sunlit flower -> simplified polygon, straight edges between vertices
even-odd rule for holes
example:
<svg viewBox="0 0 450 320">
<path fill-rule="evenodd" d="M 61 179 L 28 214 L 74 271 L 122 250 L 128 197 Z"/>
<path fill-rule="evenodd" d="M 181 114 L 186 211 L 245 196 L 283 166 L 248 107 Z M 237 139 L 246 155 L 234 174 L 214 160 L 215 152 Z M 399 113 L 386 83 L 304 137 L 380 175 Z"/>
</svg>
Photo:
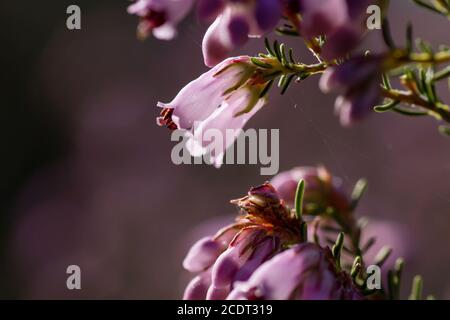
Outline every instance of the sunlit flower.
<svg viewBox="0 0 450 320">
<path fill-rule="evenodd" d="M 186 16 L 192 7 L 193 0 L 138 0 L 128 7 L 128 13 L 137 15 L 140 19 L 138 27 L 138 36 L 141 38 L 146 38 L 151 32 L 157 39 L 170 40 L 176 35 L 176 26 L 180 20 Z"/>
<path fill-rule="evenodd" d="M 233 201 L 243 212 L 235 223 L 220 230 L 215 236 L 203 238 L 193 245 L 185 259 L 183 265 L 188 271 L 200 273 L 188 284 L 184 295 L 184 299 L 225 299 L 233 288 L 236 281 L 246 281 L 260 265 L 278 253 L 286 246 L 300 241 L 300 231 L 298 222 L 284 205 L 271 185 L 265 184 L 250 190 L 247 196 Z"/>
<path fill-rule="evenodd" d="M 164 125 L 172 129 L 184 129 L 189 137 L 187 146 L 192 155 L 208 155 L 212 164 L 217 167 L 221 166 L 226 149 L 233 143 L 234 139 L 226 139 L 225 143 L 221 143 L 221 148 L 217 149 L 214 137 L 208 141 L 203 140 L 203 133 L 209 129 L 214 129 L 222 133 L 222 137 L 226 136 L 227 129 L 233 129 L 235 139 L 246 122 L 266 103 L 266 98 L 260 96 L 268 81 L 263 74 L 250 60 L 246 55 L 235 58 L 230 58 L 224 61 L 184 87 L 170 104 L 158 103 L 159 107 L 163 108 L 161 115 L 157 120 L 158 125 Z"/>
</svg>

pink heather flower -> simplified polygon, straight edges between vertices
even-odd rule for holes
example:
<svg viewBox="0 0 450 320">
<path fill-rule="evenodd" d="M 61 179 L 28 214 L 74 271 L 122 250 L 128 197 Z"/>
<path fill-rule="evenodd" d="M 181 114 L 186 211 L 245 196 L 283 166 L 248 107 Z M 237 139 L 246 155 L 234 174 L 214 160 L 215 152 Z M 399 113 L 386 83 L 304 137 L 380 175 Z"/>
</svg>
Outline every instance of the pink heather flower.
<svg viewBox="0 0 450 320">
<path fill-rule="evenodd" d="M 332 33 L 336 28 L 345 23 L 348 18 L 347 5 L 346 0 L 300 0 L 300 11 L 302 15 L 302 21 L 301 26 L 303 34 L 308 37 L 314 37 Z"/>
<path fill-rule="evenodd" d="M 230 58 L 224 61 L 184 87 L 170 103 L 158 103 L 159 107 L 163 108 L 161 115 L 157 120 L 158 125 L 164 125 L 172 129 L 184 129 L 189 138 L 187 147 L 193 156 L 208 155 L 212 164 L 217 167 L 221 166 L 225 151 L 235 140 L 228 138 L 222 145 L 220 150 L 216 150 L 217 146 L 214 138 L 209 141 L 204 141 L 202 133 L 210 129 L 215 129 L 222 133 L 221 137 L 226 137 L 226 129 L 233 129 L 235 139 L 246 123 L 266 102 L 266 97 L 259 97 L 267 82 L 256 66 L 251 63 L 248 55 L 235 58 Z"/>
<path fill-rule="evenodd" d="M 235 223 L 220 230 L 215 236 L 202 238 L 192 246 L 183 263 L 184 268 L 191 272 L 200 272 L 188 285 L 184 294 L 184 299 L 225 299 L 232 289 L 237 281 L 246 281 L 260 265 L 278 253 L 287 245 L 300 242 L 300 235 L 299 224 L 282 203 L 273 187 L 267 184 L 249 190 L 248 196 L 232 201 L 244 212 Z"/>
<path fill-rule="evenodd" d="M 302 17 L 300 28 L 303 37 L 310 38 L 322 35 L 326 36 L 327 41 L 322 49 L 322 57 L 328 61 L 343 57 L 358 46 L 366 32 L 365 20 L 367 7 L 372 4 L 379 4 L 380 0 L 297 0 L 299 4 L 299 10 Z"/>
<path fill-rule="evenodd" d="M 371 111 L 381 100 L 381 91 L 380 84 L 381 76 L 386 58 L 384 55 L 371 55 L 367 56 L 358 56 L 353 58 L 338 66 L 328 69 L 322 76 L 320 80 L 320 87 L 323 92 L 335 92 L 340 94 L 336 100 L 335 105 L 335 112 L 339 115 L 341 124 L 345 126 L 348 126 L 365 118 Z"/>
<path fill-rule="evenodd" d="M 298 183 L 303 179 L 306 185 L 304 197 L 304 206 L 306 207 L 310 204 L 318 205 L 324 208 L 330 206 L 335 208 L 341 212 L 345 212 L 349 211 L 350 205 L 350 200 L 343 190 L 340 179 L 332 176 L 325 167 L 296 167 L 290 170 L 282 172 L 272 178 L 270 182 L 277 191 L 281 198 L 285 201 L 288 206 L 293 207 L 295 199 L 295 195 Z"/>
<path fill-rule="evenodd" d="M 280 241 L 278 237 L 271 236 L 266 231 L 255 229 L 245 229 L 241 230 L 231 230 L 227 232 L 236 234 L 228 243 L 223 241 L 223 235 L 219 235 L 215 237 L 209 237 L 201 240 L 192 247 L 182 265 L 190 272 L 199 272 L 199 274 L 191 280 L 186 289 L 184 295 L 184 299 L 192 300 L 205 299 L 217 300 L 218 299 L 225 299 L 232 287 L 234 282 L 245 280 L 250 276 L 259 265 L 271 257 L 280 250 Z M 201 242 L 209 242 L 206 246 Z M 214 246 L 214 250 L 210 249 Z"/>
<path fill-rule="evenodd" d="M 151 32 L 157 38 L 163 40 L 171 40 L 176 34 L 176 24 L 187 15 L 191 8 L 194 0 L 138 0 L 128 7 L 128 13 L 136 15 L 141 19 L 138 26 L 138 36 L 142 38 L 147 37 Z"/>
<path fill-rule="evenodd" d="M 204 37 L 202 46 L 204 59 L 206 65 L 212 67 L 228 57 L 233 50 L 247 41 L 249 37 L 258 37 L 271 30 L 278 22 L 281 17 L 281 5 L 280 0 L 248 0 L 244 1 L 226 0 L 199 0 L 198 5 L 198 9 L 199 17 L 204 20 L 216 19 L 207 31 Z"/>
<path fill-rule="evenodd" d="M 295 246 L 277 255 L 260 266 L 247 281 L 241 282 L 236 284 L 232 292 L 228 295 L 227 299 L 234 300 L 328 300 L 359 300 L 364 299 L 364 297 L 347 273 L 338 270 L 335 264 L 334 259 L 329 248 L 322 248 L 315 244 L 311 243 L 303 243 Z"/>
</svg>

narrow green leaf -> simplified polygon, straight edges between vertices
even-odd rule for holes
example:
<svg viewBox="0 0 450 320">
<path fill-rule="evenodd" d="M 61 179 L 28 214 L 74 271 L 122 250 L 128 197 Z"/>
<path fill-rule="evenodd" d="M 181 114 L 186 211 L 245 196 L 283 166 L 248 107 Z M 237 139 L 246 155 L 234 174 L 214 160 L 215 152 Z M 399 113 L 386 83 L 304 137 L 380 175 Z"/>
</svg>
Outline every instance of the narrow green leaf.
<svg viewBox="0 0 450 320">
<path fill-rule="evenodd" d="M 283 88 L 287 80 L 287 75 L 283 74 L 280 77 L 278 84 L 278 87 Z"/>
<path fill-rule="evenodd" d="M 270 43 L 268 38 L 265 38 L 265 46 L 267 51 L 271 56 L 275 56 L 275 54 L 271 47 Z"/>
<path fill-rule="evenodd" d="M 389 48 L 393 50 L 394 48 L 395 50 L 396 46 L 393 40 L 392 35 L 390 30 L 390 26 L 389 22 L 386 17 L 383 21 L 382 26 L 382 33 L 384 41 Z"/>
<path fill-rule="evenodd" d="M 422 295 L 423 281 L 421 276 L 417 275 L 416 275 L 413 280 L 412 288 L 410 296 L 409 295 L 409 300 L 418 300 L 422 299 Z"/>
<path fill-rule="evenodd" d="M 289 59 L 292 64 L 295 64 L 296 63 L 293 55 L 293 49 L 291 48 L 290 47 L 288 52 L 289 54 Z"/>
<path fill-rule="evenodd" d="M 344 233 L 342 232 L 340 232 L 332 248 L 332 253 L 336 261 L 337 266 L 340 268 L 340 260 L 341 252 L 343 247 L 344 239 Z"/>
<path fill-rule="evenodd" d="M 276 78 L 282 74 L 283 73 L 279 70 L 277 70 L 268 74 L 264 75 L 264 79 L 271 80 Z"/>
<path fill-rule="evenodd" d="M 397 283 L 395 274 L 393 270 L 389 270 L 388 273 L 388 288 L 389 300 L 395 300 L 395 294 Z"/>
<path fill-rule="evenodd" d="M 406 49 L 408 53 L 411 53 L 413 49 L 413 32 L 412 25 L 409 21 L 406 31 Z"/>
<path fill-rule="evenodd" d="M 292 74 L 288 76 L 287 79 L 284 84 L 282 88 L 281 92 L 282 96 L 287 90 L 290 85 L 290 84 L 292 81 L 296 76 L 295 74 Z"/>
<path fill-rule="evenodd" d="M 362 253 L 366 253 L 375 243 L 376 242 L 376 238 L 375 237 L 371 237 L 361 249 Z"/>
<path fill-rule="evenodd" d="M 428 112 L 424 111 L 414 111 L 401 108 L 395 107 L 392 110 L 400 114 L 408 116 L 424 116 L 428 115 Z"/>
<path fill-rule="evenodd" d="M 392 294 L 392 298 L 398 300 L 400 297 L 400 293 L 401 279 L 402 273 L 404 266 L 404 261 L 402 258 L 398 258 L 395 263 L 393 274 L 394 274 L 394 282 L 395 288 L 394 286 L 394 291 Z"/>
<path fill-rule="evenodd" d="M 300 221 L 302 221 L 302 213 L 303 203 L 305 188 L 305 182 L 303 179 L 299 181 L 296 191 L 295 202 L 295 208 L 297 219 Z"/>
<path fill-rule="evenodd" d="M 435 88 L 435 86 L 432 80 L 434 76 L 434 73 L 432 68 L 428 68 L 425 78 L 426 80 L 426 90 L 425 92 L 429 102 L 433 104 L 436 103 L 437 99 Z"/>
<path fill-rule="evenodd" d="M 436 13 L 442 14 L 442 12 L 438 10 L 438 9 L 422 0 L 411 0 L 415 3 L 420 6 L 424 8 L 432 11 Z"/>
<path fill-rule="evenodd" d="M 392 88 L 389 78 L 389 76 L 385 73 L 382 74 L 382 79 L 383 85 L 386 89 L 390 90 Z"/>
<path fill-rule="evenodd" d="M 424 52 L 430 54 L 428 55 L 433 55 L 434 53 L 432 48 L 430 44 L 421 39 L 417 39 L 416 42 L 417 47 Z"/>
<path fill-rule="evenodd" d="M 392 252 L 392 248 L 391 248 L 388 246 L 383 246 L 377 254 L 374 259 L 374 264 L 379 266 L 380 267 L 384 264 L 389 257 Z"/>
<path fill-rule="evenodd" d="M 401 102 L 399 101 L 392 100 L 382 105 L 376 106 L 374 107 L 374 111 L 380 113 L 382 113 L 390 111 Z"/>
<path fill-rule="evenodd" d="M 434 74 L 433 81 L 438 81 L 450 76 L 450 65 L 445 68 L 439 71 Z"/>
<path fill-rule="evenodd" d="M 358 275 L 361 269 L 362 264 L 362 260 L 361 256 L 357 256 L 354 260 L 352 266 L 350 274 L 353 279 L 355 279 Z"/>
<path fill-rule="evenodd" d="M 307 242 L 308 240 L 308 230 L 306 222 L 302 222 L 301 225 L 301 238 L 303 242 Z"/>
<path fill-rule="evenodd" d="M 268 92 L 271 88 L 274 82 L 274 79 L 273 79 L 269 81 L 261 92 L 259 96 L 259 98 L 263 98 Z"/>
<path fill-rule="evenodd" d="M 295 37 L 299 36 L 299 34 L 296 30 L 285 28 L 276 28 L 275 30 L 278 34 L 286 36 L 295 36 Z"/>
<path fill-rule="evenodd" d="M 352 210 L 354 210 L 358 204 L 364 193 L 367 189 L 367 186 L 368 184 L 366 179 L 359 179 L 355 185 L 352 192 L 351 199 L 351 206 Z"/>
<path fill-rule="evenodd" d="M 398 276 L 400 276 L 403 270 L 405 262 L 404 262 L 403 258 L 398 258 L 395 263 L 394 269 Z"/>
<path fill-rule="evenodd" d="M 273 67 L 272 65 L 258 59 L 254 57 L 251 57 L 251 62 L 257 66 L 266 69 L 272 69 Z"/>
<path fill-rule="evenodd" d="M 289 68 L 289 63 L 286 57 L 286 48 L 284 43 L 282 43 L 279 48 L 280 48 L 281 64 L 282 62 L 283 67 L 288 68 Z"/>
<path fill-rule="evenodd" d="M 275 40 L 273 46 L 275 55 L 278 60 L 279 61 L 281 62 L 282 60 L 281 55 L 280 48 L 279 44 L 277 40 Z"/>
</svg>

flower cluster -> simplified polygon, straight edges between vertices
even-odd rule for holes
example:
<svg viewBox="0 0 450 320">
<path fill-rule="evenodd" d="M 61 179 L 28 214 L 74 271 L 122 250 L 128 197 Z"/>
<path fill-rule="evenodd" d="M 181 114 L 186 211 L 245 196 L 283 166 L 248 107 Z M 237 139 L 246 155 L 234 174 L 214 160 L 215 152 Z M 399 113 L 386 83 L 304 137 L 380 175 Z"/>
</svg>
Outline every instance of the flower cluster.
<svg viewBox="0 0 450 320">
<path fill-rule="evenodd" d="M 185 259 L 183 264 L 186 269 L 192 272 L 200 272 L 200 274 L 191 281 L 184 294 L 184 299 L 223 299 L 227 297 L 236 282 L 247 280 L 260 265 L 288 246 L 301 241 L 302 234 L 300 227 L 295 218 L 279 198 L 274 188 L 268 183 L 250 190 L 246 197 L 231 201 L 241 209 L 243 214 L 238 217 L 235 223 L 222 229 L 214 236 L 203 238 L 193 245 Z"/>
<path fill-rule="evenodd" d="M 241 57 L 229 58 L 233 52 L 250 38 L 258 38 L 274 30 L 283 35 L 299 36 L 317 59 L 318 64 L 306 65 L 293 59 L 292 52 L 288 53 L 291 61 L 287 66 L 286 53 L 276 40 L 274 48 L 268 48 L 269 54 L 261 54 L 251 60 L 260 67 L 266 65 L 260 58 L 276 57 L 287 67 L 276 74 L 283 94 L 295 78 L 299 82 L 314 74 L 324 73 L 320 83 L 321 91 L 339 93 L 334 107 L 342 125 L 348 126 L 365 118 L 374 109 L 378 112 L 394 111 L 406 115 L 429 115 L 450 124 L 450 107 L 439 98 L 436 91 L 436 83 L 450 76 L 450 66 L 437 71 L 437 65 L 450 62 L 450 50 L 445 48 L 437 52 L 429 45 L 419 39 L 418 52 L 413 50 L 412 28 L 408 28 L 406 46 L 401 47 L 394 44 L 387 23 L 383 24 L 382 32 L 388 49 L 379 54 L 355 54 L 368 31 L 367 26 L 369 8 L 377 7 L 375 19 L 387 21 L 386 16 L 388 2 L 384 0 L 162 0 L 138 0 L 128 8 L 128 12 L 139 16 L 138 35 L 143 38 L 152 33 L 159 39 L 172 39 L 176 33 L 176 26 L 190 11 L 195 6 L 199 20 L 210 25 L 203 38 L 202 52 L 205 64 L 217 71 L 217 66 L 221 67 Z M 240 125 L 246 123 L 253 113 L 246 114 L 233 112 L 228 116 L 218 116 L 217 127 Z M 229 100 L 235 105 L 257 100 L 256 96 L 247 94 L 235 95 Z M 398 67 L 403 67 L 405 71 L 400 74 L 400 82 L 406 90 L 397 90 L 391 87 L 389 80 L 391 76 L 398 77 Z M 423 6 L 437 13 L 447 15 L 448 7 L 434 3 Z M 256 81 L 247 83 L 248 88 L 254 86 L 253 94 L 258 91 L 263 83 Z M 440 125 L 440 132 L 450 135 L 450 128 Z M 190 92 L 185 89 L 196 86 L 188 86 L 179 93 L 180 99 Z M 234 73 L 228 73 L 229 83 L 234 81 Z M 185 111 L 192 114 L 192 119 L 197 117 L 196 110 Z M 215 97 L 220 96 L 223 92 L 220 84 Z M 408 108 L 400 108 L 398 104 L 404 104 Z M 170 119 L 170 111 L 164 115 Z M 205 74 L 215 74 L 214 70 Z M 258 108 L 264 103 L 259 101 Z M 383 86 L 379 85 L 383 77 Z"/>
<path fill-rule="evenodd" d="M 219 230 L 215 235 L 202 238 L 192 246 L 183 263 L 184 269 L 199 274 L 192 279 L 185 291 L 184 299 L 346 299 L 355 300 L 377 298 L 386 298 L 382 290 L 367 290 L 365 282 L 367 276 L 362 268 L 367 257 L 375 264 L 381 266 L 387 259 L 391 251 L 378 245 L 380 251 L 377 257 L 365 254 L 375 242 L 362 236 L 362 227 L 354 222 L 353 210 L 351 206 L 351 197 L 346 196 L 337 179 L 332 177 L 323 167 L 300 167 L 281 173 L 272 180 L 274 184 L 268 183 L 252 188 L 246 197 L 231 201 L 240 209 L 241 213 L 234 223 Z M 397 236 L 396 231 L 389 235 L 378 227 L 372 230 L 367 226 L 369 234 L 381 235 L 393 239 Z M 300 214 L 292 207 L 297 205 L 299 196 L 302 200 Z M 298 180 L 303 185 L 311 185 L 299 192 Z M 328 242 L 331 236 L 337 237 L 336 242 Z M 292 189 L 297 189 L 295 200 L 292 196 Z M 400 252 L 405 253 L 396 240 Z M 387 265 L 392 268 L 394 263 Z"/>
<path fill-rule="evenodd" d="M 430 115 L 446 125 L 440 125 L 440 132 L 450 136 L 450 108 L 438 95 L 438 82 L 450 78 L 450 48 L 442 46 L 437 50 L 422 40 L 413 38 L 412 26 L 407 27 L 405 45 L 397 45 L 392 39 L 387 18 L 388 0 L 137 0 L 128 9 L 129 13 L 139 16 L 138 34 L 142 39 L 152 33 L 156 38 L 169 40 L 175 36 L 178 23 L 195 7 L 199 20 L 209 25 L 203 39 L 202 50 L 204 63 L 210 69 L 185 86 L 170 103 L 157 103 L 161 111 L 156 123 L 172 130 L 181 129 L 187 138 L 187 148 L 193 156 L 207 155 L 217 168 L 222 164 L 225 151 L 235 141 L 228 139 L 219 150 L 214 147 L 214 141 L 204 141 L 201 134 L 208 129 L 218 129 L 222 134 L 232 128 L 236 134 L 268 101 L 269 92 L 277 82 L 282 95 L 294 83 L 300 83 L 313 75 L 321 75 L 319 85 L 322 92 L 339 94 L 334 105 L 342 126 L 349 126 L 367 117 L 372 111 L 381 112 L 393 111 L 405 115 Z M 390 232 L 383 223 L 371 229 L 355 217 L 355 209 L 365 189 L 365 181 L 359 180 L 350 196 L 345 192 L 339 179 L 322 167 L 299 167 L 282 173 L 263 185 L 251 189 L 246 197 L 232 201 L 241 211 L 234 223 L 199 241 L 191 248 L 183 263 L 185 269 L 198 274 L 187 286 L 184 299 L 349 299 L 398 298 L 402 260 L 388 261 L 392 250 L 381 246 L 374 246 L 375 238 L 395 239 L 399 232 Z M 295 36 L 312 53 L 315 63 L 305 63 L 296 59 L 293 51 L 278 40 L 265 39 L 266 52 L 253 56 L 243 55 L 231 56 L 251 38 L 260 38 L 272 31 L 281 36 Z M 373 8 L 373 18 L 382 30 L 385 47 L 380 53 L 359 50 L 368 29 L 368 15 Z M 368 275 L 364 268 L 368 261 L 377 267 L 389 266 L 392 270 L 383 269 L 387 283 L 382 288 L 372 289 L 367 286 Z M 450 2 L 420 0 L 417 4 L 440 15 L 450 17 Z M 421 278 L 415 279 L 412 297 L 420 298 Z M 392 78 L 401 88 L 397 90 L 391 83 Z M 369 251 L 375 247 L 380 251 L 376 255 Z"/>
</svg>

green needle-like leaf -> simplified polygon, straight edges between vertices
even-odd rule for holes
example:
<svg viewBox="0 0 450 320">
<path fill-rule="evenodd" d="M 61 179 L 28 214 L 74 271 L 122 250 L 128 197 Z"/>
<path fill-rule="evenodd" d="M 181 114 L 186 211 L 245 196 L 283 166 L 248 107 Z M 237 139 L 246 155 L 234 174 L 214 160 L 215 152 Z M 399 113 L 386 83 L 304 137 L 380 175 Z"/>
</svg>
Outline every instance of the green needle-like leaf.
<svg viewBox="0 0 450 320">
<path fill-rule="evenodd" d="M 355 279 L 358 275 L 361 269 L 362 263 L 362 261 L 361 256 L 358 256 L 354 259 L 350 274 L 353 279 Z"/>
<path fill-rule="evenodd" d="M 297 219 L 300 221 L 302 221 L 302 213 L 303 203 L 305 188 L 305 182 L 303 179 L 299 181 L 296 192 L 295 201 L 295 208 Z"/>
<path fill-rule="evenodd" d="M 343 247 L 344 239 L 344 233 L 342 232 L 340 232 L 333 247 L 332 248 L 332 253 L 336 261 L 337 266 L 340 268 L 340 260 L 341 252 Z"/>
<path fill-rule="evenodd" d="M 382 25 L 382 33 L 384 41 L 389 48 L 393 50 L 394 48 L 395 50 L 396 46 L 393 40 L 392 35 L 390 29 L 390 25 L 387 19 L 384 19 Z"/>
<path fill-rule="evenodd" d="M 392 248 L 391 248 L 387 246 L 383 246 L 377 254 L 374 260 L 374 264 L 379 266 L 380 267 L 384 264 L 389 257 L 392 252 Z"/>
<path fill-rule="evenodd" d="M 399 101 L 392 100 L 382 105 L 379 105 L 374 107 L 374 111 L 378 113 L 382 113 L 390 111 L 397 105 L 401 102 Z"/>
<path fill-rule="evenodd" d="M 392 110 L 400 114 L 408 116 L 424 116 L 428 115 L 428 112 L 426 111 L 415 111 L 404 109 L 405 108 L 394 107 Z"/>
<path fill-rule="evenodd" d="M 407 27 L 406 34 L 406 48 L 408 53 L 411 53 L 413 49 L 413 35 L 412 24 L 410 23 L 409 22 Z"/>
<path fill-rule="evenodd" d="M 271 47 L 270 43 L 268 39 L 269 38 L 265 38 L 265 46 L 267 51 L 270 55 L 275 56 L 275 54 Z"/>
<path fill-rule="evenodd" d="M 273 67 L 272 65 L 260 60 L 260 59 L 253 57 L 250 58 L 251 62 L 257 66 L 266 69 L 272 69 Z"/>
<path fill-rule="evenodd" d="M 412 288 L 411 293 L 409 297 L 409 300 L 420 300 L 422 297 L 422 293 L 423 281 L 421 276 L 417 275 L 416 275 L 413 280 Z"/>
<path fill-rule="evenodd" d="M 359 179 L 355 185 L 351 196 L 351 206 L 352 210 L 354 210 L 362 197 L 364 193 L 367 189 L 367 184 L 368 186 L 367 180 L 363 179 Z"/>
</svg>

